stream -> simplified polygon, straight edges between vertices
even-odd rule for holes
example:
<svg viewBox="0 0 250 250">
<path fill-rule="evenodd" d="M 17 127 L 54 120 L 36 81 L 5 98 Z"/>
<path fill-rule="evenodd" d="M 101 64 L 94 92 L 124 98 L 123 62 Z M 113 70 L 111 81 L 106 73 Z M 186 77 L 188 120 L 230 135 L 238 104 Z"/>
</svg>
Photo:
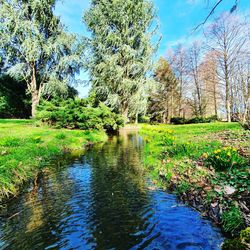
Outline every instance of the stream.
<svg viewBox="0 0 250 250">
<path fill-rule="evenodd" d="M 107 142 L 94 145 L 84 155 L 67 166 L 59 167 L 42 175 L 36 185 L 31 184 L 16 198 L 8 202 L 5 215 L 0 217 L 0 249 L 25 249 L 29 250 L 38 249 L 117 249 L 121 250 L 132 249 L 158 249 L 168 250 L 183 249 L 187 250 L 200 249 L 221 249 L 220 245 L 223 241 L 223 237 L 219 229 L 213 226 L 211 222 L 201 217 L 199 213 L 179 201 L 176 196 L 161 190 L 149 190 L 150 181 L 145 173 L 142 163 L 143 141 L 137 132 L 123 131 L 120 135 L 111 137 Z"/>
</svg>

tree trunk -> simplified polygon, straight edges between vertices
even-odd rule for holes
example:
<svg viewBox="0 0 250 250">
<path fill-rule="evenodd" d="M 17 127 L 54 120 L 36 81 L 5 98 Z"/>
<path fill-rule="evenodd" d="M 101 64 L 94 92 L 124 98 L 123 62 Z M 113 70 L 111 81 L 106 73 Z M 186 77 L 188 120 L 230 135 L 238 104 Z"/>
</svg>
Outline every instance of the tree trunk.
<svg viewBox="0 0 250 250">
<path fill-rule="evenodd" d="M 226 110 L 227 118 L 227 122 L 231 122 L 231 110 L 230 95 L 230 91 L 229 80 L 227 76 L 226 77 Z"/>
<path fill-rule="evenodd" d="M 135 124 L 138 124 L 138 114 L 136 114 L 135 117 Z"/>
<path fill-rule="evenodd" d="M 37 107 L 39 103 L 39 98 L 38 91 L 34 91 L 31 93 L 32 97 L 32 118 L 35 118 L 36 114 Z"/>
<path fill-rule="evenodd" d="M 39 103 L 40 99 L 40 97 L 39 90 L 37 89 L 36 72 L 35 64 L 33 62 L 32 69 L 32 79 L 30 85 L 31 94 L 32 100 L 32 118 L 35 118 L 37 107 Z"/>
<path fill-rule="evenodd" d="M 213 91 L 214 105 L 214 113 L 216 117 L 218 117 L 218 113 L 217 102 L 217 93 L 216 84 L 214 80 L 214 86 L 212 87 L 214 87 Z"/>
<path fill-rule="evenodd" d="M 128 105 L 123 105 L 122 109 L 121 110 L 121 114 L 124 119 L 125 125 L 128 121 L 128 114 L 129 108 L 128 110 Z"/>
</svg>

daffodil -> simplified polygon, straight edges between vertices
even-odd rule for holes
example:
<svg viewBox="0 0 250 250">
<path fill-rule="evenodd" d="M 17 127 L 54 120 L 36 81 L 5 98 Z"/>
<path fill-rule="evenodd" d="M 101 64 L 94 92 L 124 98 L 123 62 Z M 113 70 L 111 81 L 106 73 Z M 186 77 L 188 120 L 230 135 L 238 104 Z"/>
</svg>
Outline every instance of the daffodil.
<svg viewBox="0 0 250 250">
<path fill-rule="evenodd" d="M 207 159 L 208 158 L 208 154 L 207 153 L 203 153 L 203 157 Z"/>
</svg>

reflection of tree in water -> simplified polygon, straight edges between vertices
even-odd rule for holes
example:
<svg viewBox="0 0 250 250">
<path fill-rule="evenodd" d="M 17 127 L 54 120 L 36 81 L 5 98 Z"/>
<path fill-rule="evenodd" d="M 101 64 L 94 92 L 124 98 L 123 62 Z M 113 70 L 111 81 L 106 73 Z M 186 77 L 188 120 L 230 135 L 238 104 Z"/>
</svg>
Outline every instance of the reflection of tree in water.
<svg viewBox="0 0 250 250">
<path fill-rule="evenodd" d="M 107 249 L 113 247 L 117 249 L 127 249 L 141 242 L 148 225 L 144 223 L 145 216 L 150 217 L 150 212 L 147 208 L 149 203 L 145 188 L 145 182 L 143 176 L 143 169 L 140 164 L 141 141 L 138 136 L 124 133 L 121 137 L 113 137 L 109 143 L 95 145 L 82 159 L 83 162 L 76 162 L 73 166 L 46 173 L 30 190 L 8 204 L 7 216 L 0 225 L 1 239 L 6 249 L 44 249 L 49 246 L 56 248 L 77 249 L 88 249 L 96 246 L 97 249 Z"/>
<path fill-rule="evenodd" d="M 95 150 L 88 152 L 86 156 L 87 160 L 92 166 L 92 183 L 91 181 L 93 196 L 92 207 L 92 211 L 90 219 L 95 226 L 93 229 L 93 235 L 96 241 L 97 247 L 104 249 L 127 249 L 141 242 L 145 235 L 137 233 L 144 230 L 148 227 L 144 223 L 143 215 L 149 202 L 145 189 L 145 181 L 143 177 L 143 170 L 140 163 L 140 150 L 142 146 L 139 137 L 131 134 L 123 134 L 122 137 L 114 137 L 113 140 L 102 147 L 95 147 Z"/>
<path fill-rule="evenodd" d="M 3 241 L 7 249 L 44 249 L 48 246 L 59 242 L 62 235 L 62 229 L 59 225 L 61 220 L 72 213 L 71 207 L 67 203 L 71 198 L 74 193 L 74 187 L 73 183 L 69 183 L 68 178 L 64 175 L 68 173 L 65 171 L 60 174 L 49 174 L 49 176 L 43 176 L 37 185 L 34 185 L 31 191 L 22 195 L 17 199 L 13 200 L 8 206 L 8 216 L 15 215 L 4 221 L 1 227 L 4 236 L 1 240 Z"/>
</svg>

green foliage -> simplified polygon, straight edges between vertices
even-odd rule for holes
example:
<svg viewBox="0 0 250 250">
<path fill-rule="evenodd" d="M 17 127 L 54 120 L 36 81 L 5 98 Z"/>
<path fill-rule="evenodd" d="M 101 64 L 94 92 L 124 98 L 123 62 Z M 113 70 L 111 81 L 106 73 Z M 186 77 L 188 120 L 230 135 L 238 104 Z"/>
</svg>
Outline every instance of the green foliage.
<svg viewBox="0 0 250 250">
<path fill-rule="evenodd" d="M 174 157 L 178 157 L 187 156 L 191 157 L 193 155 L 194 151 L 194 145 L 188 142 L 186 143 L 172 143 L 174 144 L 170 147 L 166 148 L 166 149 L 163 153 L 167 155 L 167 156 Z"/>
<path fill-rule="evenodd" d="M 222 217 L 222 226 L 224 231 L 226 232 L 230 232 L 233 234 L 238 233 L 244 226 L 244 221 L 241 213 L 238 207 L 234 206 L 231 206 L 227 211 L 223 212 Z"/>
<path fill-rule="evenodd" d="M 240 234 L 240 239 L 245 242 L 249 244 L 250 244 L 250 227 L 245 228 L 247 229 L 241 231 Z"/>
<path fill-rule="evenodd" d="M 173 124 L 177 125 L 182 124 L 186 124 L 187 123 L 187 119 L 186 119 L 182 117 L 173 117 L 170 119 L 170 123 Z"/>
<path fill-rule="evenodd" d="M 189 124 L 204 123 L 208 123 L 218 121 L 218 120 L 217 116 L 213 116 L 209 117 L 205 117 L 207 118 L 201 117 L 194 117 L 196 118 L 187 119 L 180 117 L 175 117 L 171 118 L 170 122 L 173 124 L 177 125 L 184 124 Z"/>
<path fill-rule="evenodd" d="M 37 106 L 39 102 L 40 97 L 45 94 L 50 95 L 54 93 L 65 92 L 67 88 L 67 84 L 74 81 L 75 73 L 79 73 L 79 69 L 83 64 L 82 55 L 83 57 L 83 41 L 79 42 L 76 35 L 68 34 L 65 29 L 59 18 L 54 15 L 54 11 L 56 0 L 48 0 L 38 1 L 34 0 L 26 1 L 13 0 L 11 1 L 2 1 L 0 11 L 1 26 L 0 27 L 0 52 L 4 55 L 3 62 L 4 71 L 16 79 L 22 79 L 26 82 L 28 91 L 32 96 L 32 115 L 34 115 Z"/>
<path fill-rule="evenodd" d="M 217 171 L 223 171 L 232 169 L 234 167 L 242 167 L 246 166 L 246 162 L 244 158 L 239 155 L 236 148 L 230 147 L 223 147 L 225 148 L 214 150 L 214 152 L 213 153 L 206 155 L 206 164 L 209 165 L 213 166 Z"/>
<path fill-rule="evenodd" d="M 58 128 L 83 129 L 81 130 L 96 129 L 104 129 L 108 131 L 114 131 L 118 129 L 124 124 L 122 117 L 114 113 L 107 107 L 101 102 L 98 107 L 95 108 L 90 105 L 88 99 L 69 99 L 67 100 L 53 100 L 49 102 L 45 100 L 40 106 L 37 115 L 37 119 L 42 121 L 42 122 Z"/>
<path fill-rule="evenodd" d="M 0 117 L 3 118 L 27 118 L 30 116 L 31 112 L 29 105 L 28 97 L 26 94 L 26 86 L 24 82 L 22 81 L 17 81 L 6 75 L 2 75 L 1 77 L 0 75 Z"/>
<path fill-rule="evenodd" d="M 191 187 L 191 184 L 189 182 L 185 181 L 181 181 L 176 187 L 175 192 L 177 195 L 180 195 L 189 191 Z"/>
<path fill-rule="evenodd" d="M 6 98 L 7 97 L 1 96 L 0 97 L 0 117 L 4 117 L 6 115 L 8 108 L 8 104 Z"/>
<path fill-rule="evenodd" d="M 19 138 L 7 137 L 5 138 L 0 142 L 0 146 L 7 147 L 17 147 L 21 145 L 21 140 Z"/>
<path fill-rule="evenodd" d="M 155 49 L 151 44 L 152 35 L 156 33 L 153 24 L 153 20 L 156 16 L 152 2 L 148 0 L 141 0 L 137 1 L 131 0 L 126 1 L 122 0 L 111 1 L 107 0 L 100 0 L 98 1 L 92 0 L 90 9 L 84 13 L 84 20 L 86 25 L 92 34 L 90 42 L 90 49 L 88 65 L 90 72 L 91 82 L 97 97 L 100 101 L 104 102 L 113 109 L 117 110 L 127 118 L 129 113 L 132 116 L 144 113 L 146 108 L 146 92 L 149 88 L 150 82 L 146 77 L 147 73 L 152 67 L 152 55 Z"/>
<path fill-rule="evenodd" d="M 222 246 L 222 250 L 246 250 L 246 245 L 242 243 L 240 239 L 226 239 L 223 244 Z"/>
<path fill-rule="evenodd" d="M 172 146 L 174 145 L 175 137 L 166 133 L 167 134 L 163 134 L 161 138 L 160 142 L 162 146 Z"/>
<path fill-rule="evenodd" d="M 236 168 L 229 171 L 217 173 L 217 179 L 214 184 L 221 185 L 221 184 L 234 187 L 238 192 L 238 193 L 249 192 L 250 192 L 250 173 L 244 168 L 240 168 L 238 169 Z"/>
</svg>

